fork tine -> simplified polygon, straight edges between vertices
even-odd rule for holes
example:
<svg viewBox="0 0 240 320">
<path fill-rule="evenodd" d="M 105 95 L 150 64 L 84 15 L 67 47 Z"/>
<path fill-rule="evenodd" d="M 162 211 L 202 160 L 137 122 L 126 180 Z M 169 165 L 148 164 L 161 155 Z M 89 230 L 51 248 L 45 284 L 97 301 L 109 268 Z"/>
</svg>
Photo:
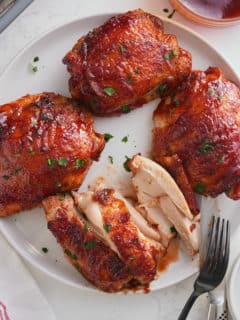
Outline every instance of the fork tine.
<svg viewBox="0 0 240 320">
<path fill-rule="evenodd" d="M 212 223 L 208 238 L 209 238 L 208 243 L 207 253 L 205 259 L 203 266 L 203 268 L 207 267 L 209 265 L 211 257 L 211 252 L 213 247 L 214 239 L 216 237 L 214 237 L 216 229 L 216 221 L 215 216 L 213 216 L 212 221 Z"/>
<path fill-rule="evenodd" d="M 212 267 L 213 271 L 217 269 L 219 264 L 220 265 L 223 262 L 225 251 L 226 238 L 226 234 L 227 230 L 225 220 L 223 219 L 218 218 L 218 228 L 216 238 L 216 245 L 213 259 L 212 260 Z"/>
<path fill-rule="evenodd" d="M 226 225 L 223 240 L 223 246 L 222 257 L 221 266 L 219 267 L 221 271 L 221 274 L 224 275 L 226 271 L 228 264 L 229 257 L 230 251 L 230 230 L 229 221 L 228 221 L 224 224 Z"/>
</svg>

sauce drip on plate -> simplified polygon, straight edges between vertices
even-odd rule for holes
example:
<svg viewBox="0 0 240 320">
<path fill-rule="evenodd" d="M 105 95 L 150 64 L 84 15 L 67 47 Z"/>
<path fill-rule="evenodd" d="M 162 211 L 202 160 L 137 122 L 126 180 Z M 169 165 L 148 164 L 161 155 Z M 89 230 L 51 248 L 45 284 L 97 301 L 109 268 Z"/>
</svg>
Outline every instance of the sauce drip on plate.
<svg viewBox="0 0 240 320">
<path fill-rule="evenodd" d="M 224 19 L 235 18 L 240 17 L 240 0 L 182 0 L 182 3 L 192 11 L 202 16 L 205 16 L 214 19 Z"/>
</svg>

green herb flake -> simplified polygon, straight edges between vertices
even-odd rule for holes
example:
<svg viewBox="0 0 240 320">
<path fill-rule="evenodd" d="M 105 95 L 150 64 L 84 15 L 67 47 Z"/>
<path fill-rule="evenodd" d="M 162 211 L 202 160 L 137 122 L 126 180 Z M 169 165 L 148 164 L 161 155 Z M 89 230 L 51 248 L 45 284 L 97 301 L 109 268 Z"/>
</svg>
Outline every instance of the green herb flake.
<svg viewBox="0 0 240 320">
<path fill-rule="evenodd" d="M 55 160 L 50 158 L 48 160 L 47 158 L 48 165 L 49 167 L 53 167 L 55 163 Z"/>
<path fill-rule="evenodd" d="M 131 110 L 129 106 L 128 105 L 124 105 L 121 107 L 122 113 L 129 113 Z"/>
<path fill-rule="evenodd" d="M 132 158 L 130 158 L 127 156 L 125 156 L 126 159 L 123 164 L 124 169 L 128 172 L 131 172 L 131 169 L 130 169 L 128 164 L 131 159 Z"/>
<path fill-rule="evenodd" d="M 108 133 L 104 133 L 104 138 L 105 142 L 107 142 L 114 137 L 114 136 Z"/>
<path fill-rule="evenodd" d="M 126 48 L 121 44 L 120 43 L 119 48 L 121 53 L 124 54 L 126 52 Z"/>
<path fill-rule="evenodd" d="M 85 165 L 86 161 L 83 159 L 77 159 L 75 162 L 75 167 L 79 168 L 83 168 Z"/>
<path fill-rule="evenodd" d="M 126 81 L 129 85 L 132 81 L 132 78 L 133 74 L 130 72 L 128 75 L 127 79 L 126 77 Z"/>
<path fill-rule="evenodd" d="M 32 127 L 36 127 L 37 125 L 37 120 L 35 119 L 31 119 L 31 123 Z"/>
<path fill-rule="evenodd" d="M 49 251 L 48 248 L 44 247 L 42 248 L 42 252 L 47 253 Z"/>
<path fill-rule="evenodd" d="M 110 87 L 107 87 L 102 90 L 109 96 L 111 96 L 116 93 L 115 89 Z"/>
<path fill-rule="evenodd" d="M 32 70 L 35 74 L 38 70 L 38 67 L 36 66 L 32 66 Z"/>
<path fill-rule="evenodd" d="M 125 143 L 129 142 L 128 141 L 128 136 L 124 136 L 126 137 L 123 137 L 121 141 Z"/>
<path fill-rule="evenodd" d="M 35 152 L 31 146 L 29 149 L 29 151 L 32 156 L 35 155 Z"/>
<path fill-rule="evenodd" d="M 36 55 L 33 59 L 33 62 L 38 62 L 39 61 L 39 57 L 37 56 Z"/>
<path fill-rule="evenodd" d="M 58 161 L 58 165 L 64 167 L 66 167 L 68 163 L 67 159 L 63 158 L 60 158 Z"/>
<path fill-rule="evenodd" d="M 6 175 L 3 175 L 2 178 L 6 180 L 9 180 L 10 176 Z"/>
<path fill-rule="evenodd" d="M 22 169 L 23 168 L 16 168 L 13 172 L 13 174 L 14 176 L 18 174 Z"/>
<path fill-rule="evenodd" d="M 75 260 L 77 260 L 77 256 L 70 251 L 71 250 L 66 249 L 65 248 L 64 253 L 72 259 Z"/>
<path fill-rule="evenodd" d="M 168 8 L 164 8 L 163 11 L 163 12 L 168 13 L 169 11 L 169 9 Z"/>
<path fill-rule="evenodd" d="M 63 187 L 62 186 L 61 182 L 57 181 L 59 182 L 56 182 L 56 187 L 61 188 L 59 187 Z"/>
<path fill-rule="evenodd" d="M 84 233 L 87 233 L 88 231 L 88 225 L 85 221 L 84 223 L 84 225 L 83 229 Z"/>
<path fill-rule="evenodd" d="M 160 94 L 164 93 L 165 92 L 167 88 L 167 84 L 165 83 L 161 84 L 157 89 L 157 93 Z"/>
<path fill-rule="evenodd" d="M 170 228 L 170 232 L 172 233 L 176 233 L 176 230 L 174 226 L 173 226 L 171 227 Z"/>
<path fill-rule="evenodd" d="M 198 183 L 194 186 L 194 190 L 198 193 L 202 194 L 205 190 L 205 187 L 203 183 L 200 182 Z"/>
<path fill-rule="evenodd" d="M 20 153 L 16 153 L 15 156 L 17 158 L 21 157 L 20 156 Z"/>
<path fill-rule="evenodd" d="M 85 248 L 88 249 L 92 249 L 96 247 L 96 241 L 92 240 L 93 241 L 86 241 L 84 244 Z"/>
<path fill-rule="evenodd" d="M 169 52 L 164 55 L 165 59 L 169 60 L 173 58 L 173 53 L 171 52 Z"/>
<path fill-rule="evenodd" d="M 205 140 L 199 149 L 200 153 L 205 154 L 209 151 L 215 150 L 214 149 L 214 145 L 209 142 L 206 140 Z"/>
<path fill-rule="evenodd" d="M 92 98 L 90 101 L 90 105 L 93 106 L 94 106 L 98 103 L 97 102 L 96 98 Z"/>
<path fill-rule="evenodd" d="M 217 164 L 223 163 L 225 160 L 225 155 L 223 155 L 218 159 Z"/>
<path fill-rule="evenodd" d="M 108 158 L 111 164 L 113 164 L 113 157 L 109 155 Z"/>
<path fill-rule="evenodd" d="M 173 10 L 168 16 L 169 19 L 173 18 L 174 15 L 176 11 L 176 9 L 173 9 Z"/>
<path fill-rule="evenodd" d="M 60 194 L 58 198 L 61 202 L 62 201 L 65 199 L 65 194 Z"/>
<path fill-rule="evenodd" d="M 216 92 L 216 90 L 212 88 L 210 88 L 208 92 L 209 92 L 210 95 L 214 95 Z"/>
<path fill-rule="evenodd" d="M 171 114 L 175 112 L 175 108 L 170 108 L 169 111 L 170 115 Z"/>
<path fill-rule="evenodd" d="M 223 98 L 223 96 L 218 96 L 217 98 L 220 102 Z"/>
<path fill-rule="evenodd" d="M 179 106 L 180 104 L 180 100 L 178 99 L 174 99 L 173 102 L 176 106 Z"/>
<path fill-rule="evenodd" d="M 110 224 L 105 224 L 107 225 L 103 225 L 104 230 L 108 233 L 111 231 L 112 227 L 112 225 Z"/>
</svg>

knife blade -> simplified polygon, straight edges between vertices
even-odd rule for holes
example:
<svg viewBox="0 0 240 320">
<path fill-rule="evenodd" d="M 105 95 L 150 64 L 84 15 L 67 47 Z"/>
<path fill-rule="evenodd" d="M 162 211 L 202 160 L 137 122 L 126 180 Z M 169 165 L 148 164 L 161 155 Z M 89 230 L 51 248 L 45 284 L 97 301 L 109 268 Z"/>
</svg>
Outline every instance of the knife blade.
<svg viewBox="0 0 240 320">
<path fill-rule="evenodd" d="M 20 14 L 33 0 L 2 0 L 0 4 L 0 33 Z"/>
</svg>

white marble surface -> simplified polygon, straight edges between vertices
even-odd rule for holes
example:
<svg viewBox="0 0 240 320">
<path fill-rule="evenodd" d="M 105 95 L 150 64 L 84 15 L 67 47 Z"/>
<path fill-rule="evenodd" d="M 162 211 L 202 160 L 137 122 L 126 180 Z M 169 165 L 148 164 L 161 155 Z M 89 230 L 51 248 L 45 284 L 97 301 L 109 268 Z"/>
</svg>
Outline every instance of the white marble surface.
<svg viewBox="0 0 240 320">
<path fill-rule="evenodd" d="M 191 291 L 194 277 L 179 284 L 157 292 L 146 295 L 113 295 L 86 293 L 82 291 L 68 287 L 50 278 L 30 265 L 26 261 L 27 266 L 38 283 L 42 291 L 50 303 L 55 312 L 57 320 L 70 320 L 78 318 L 91 320 L 97 318 L 103 320 L 137 319 L 166 320 L 172 320 L 176 319 L 179 312 Z M 139 7 L 155 14 L 165 15 L 162 10 L 164 7 L 171 8 L 167 0 L 123 0 L 119 1 L 111 0 L 90 0 L 86 1 L 80 0 L 35 0 L 0 36 L 0 73 L 17 52 L 33 39 L 43 32 L 65 22 L 70 20 L 95 14 L 110 12 L 118 12 Z M 192 28 L 203 36 L 218 50 L 228 59 L 238 73 L 240 73 L 240 65 L 239 60 L 240 44 L 239 39 L 240 29 L 240 25 L 223 29 L 210 29 L 196 25 L 186 20 L 176 12 L 174 19 Z M 202 296 L 195 305 L 189 317 L 190 320 L 203 320 L 207 319 L 207 296 Z M 239 249 L 235 246 L 235 252 Z"/>
</svg>

